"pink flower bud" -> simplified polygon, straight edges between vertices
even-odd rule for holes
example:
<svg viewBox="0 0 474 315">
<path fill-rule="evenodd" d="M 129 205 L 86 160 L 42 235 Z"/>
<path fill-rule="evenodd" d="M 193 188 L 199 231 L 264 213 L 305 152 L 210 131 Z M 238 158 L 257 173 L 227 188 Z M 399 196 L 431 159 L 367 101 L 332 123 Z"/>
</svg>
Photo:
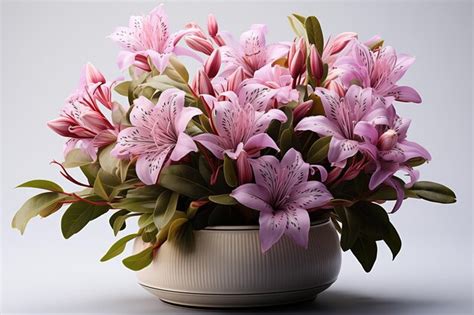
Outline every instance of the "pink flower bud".
<svg viewBox="0 0 474 315">
<path fill-rule="evenodd" d="M 91 63 L 87 63 L 85 72 L 86 78 L 86 82 L 89 84 L 100 83 L 104 83 L 107 81 L 106 80 L 102 73 L 95 68 Z"/>
<path fill-rule="evenodd" d="M 75 121 L 69 118 L 64 117 L 60 117 L 58 118 L 47 122 L 48 127 L 58 134 L 65 137 L 73 137 L 73 134 L 69 131 L 69 127 L 75 124 Z"/>
<path fill-rule="evenodd" d="M 245 73 L 242 67 L 238 67 L 228 78 L 227 83 L 227 90 L 232 91 L 237 91 L 238 88 L 242 82 L 245 78 Z"/>
<path fill-rule="evenodd" d="M 291 76 L 295 79 L 297 78 L 306 71 L 306 68 L 305 55 L 302 50 L 298 48 L 293 56 L 291 61 L 289 61 L 289 68 Z"/>
<path fill-rule="evenodd" d="M 203 53 L 207 55 L 210 55 L 214 50 L 213 44 L 209 42 L 209 41 L 198 36 L 196 36 L 190 35 L 192 36 L 187 36 L 185 39 L 186 44 L 192 49 Z"/>
<path fill-rule="evenodd" d="M 338 53 L 342 51 L 347 45 L 351 40 L 357 38 L 357 33 L 349 32 L 345 32 L 340 34 L 335 37 L 330 48 L 330 54 L 333 55 Z"/>
<path fill-rule="evenodd" d="M 215 37 L 217 35 L 218 31 L 218 25 L 215 17 L 211 14 L 209 14 L 208 17 L 207 25 L 208 29 L 208 32 L 211 37 Z"/>
<path fill-rule="evenodd" d="M 202 94 L 208 94 L 214 96 L 215 96 L 215 92 L 211 82 L 204 70 L 198 70 L 197 74 L 193 83 L 193 89 L 195 93 L 199 95 Z"/>
<path fill-rule="evenodd" d="M 298 121 L 305 117 L 311 108 L 313 104 L 313 100 L 309 100 L 300 104 L 293 110 L 293 114 L 295 121 Z"/>
<path fill-rule="evenodd" d="M 384 41 L 379 35 L 375 35 L 367 41 L 363 43 L 370 49 L 373 50 L 378 48 L 383 45 Z"/>
<path fill-rule="evenodd" d="M 244 151 L 239 155 L 239 156 L 236 161 L 238 180 L 240 185 L 251 182 L 253 178 L 252 168 L 251 167 L 248 154 Z"/>
<path fill-rule="evenodd" d="M 345 94 L 346 93 L 344 88 L 343 87 L 339 82 L 335 80 L 331 80 L 326 86 L 326 88 L 337 93 L 340 97 L 343 97 Z"/>
<path fill-rule="evenodd" d="M 103 130 L 105 130 L 111 128 L 110 124 L 102 115 L 97 112 L 93 111 L 87 111 L 80 116 L 80 119 L 86 128 L 96 133 L 98 133 Z"/>
<path fill-rule="evenodd" d="M 323 74 L 323 64 L 320 56 L 315 46 L 311 44 L 310 53 L 310 65 L 311 75 L 318 81 L 322 80 Z"/>
<path fill-rule="evenodd" d="M 150 72 L 151 70 L 148 60 L 147 56 L 141 55 L 142 54 L 138 54 L 135 56 L 135 60 L 133 64 L 136 67 L 146 72 Z"/>
<path fill-rule="evenodd" d="M 219 71 L 221 64 L 221 56 L 220 51 L 221 50 L 217 49 L 212 52 L 212 53 L 207 60 L 204 65 L 204 69 L 209 78 L 211 78 L 211 79 L 215 77 Z"/>
<path fill-rule="evenodd" d="M 379 138 L 377 145 L 380 150 L 385 151 L 391 150 L 397 143 L 398 141 L 398 136 L 397 132 L 392 129 L 388 129 L 390 130 L 385 131 Z"/>
</svg>

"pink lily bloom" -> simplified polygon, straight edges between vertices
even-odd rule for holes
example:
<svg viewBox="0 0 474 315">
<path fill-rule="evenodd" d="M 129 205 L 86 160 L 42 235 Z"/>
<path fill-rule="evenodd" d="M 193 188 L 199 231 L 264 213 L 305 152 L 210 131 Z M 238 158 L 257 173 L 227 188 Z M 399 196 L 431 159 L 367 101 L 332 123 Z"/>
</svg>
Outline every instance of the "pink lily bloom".
<svg viewBox="0 0 474 315">
<path fill-rule="evenodd" d="M 292 87 L 292 77 L 288 69 L 277 65 L 273 66 L 272 67 L 269 63 L 255 72 L 253 78 L 247 79 L 242 83 L 242 87 L 239 92 L 240 103 L 251 103 L 257 111 L 266 111 L 270 109 L 285 105 L 292 101 L 297 101 L 299 98 L 299 94 L 297 90 Z"/>
<path fill-rule="evenodd" d="M 211 122 L 215 130 L 215 134 L 205 133 L 195 136 L 194 139 L 205 147 L 217 158 L 223 160 L 225 155 L 232 159 L 237 160 L 241 154 L 250 157 L 256 157 L 263 148 L 271 148 L 279 150 L 277 145 L 271 137 L 265 132 L 272 120 L 286 121 L 286 115 L 280 110 L 276 109 L 272 109 L 267 112 L 263 112 L 257 111 L 250 103 L 240 103 L 237 95 L 233 92 L 226 92 L 221 95 L 226 96 L 226 100 L 220 101 L 213 98 Z M 206 98 L 210 101 L 212 98 Z"/>
<path fill-rule="evenodd" d="M 323 63 L 328 64 L 329 68 L 331 68 L 340 55 L 344 49 L 353 39 L 357 39 L 358 36 L 357 33 L 349 32 L 344 32 L 334 36 L 330 36 L 325 45 L 323 51 L 321 58 Z"/>
<path fill-rule="evenodd" d="M 387 124 L 375 126 L 368 123 L 361 123 L 358 127 L 359 133 L 363 134 L 367 145 L 366 149 L 375 163 L 375 170 L 371 177 L 369 185 L 369 189 L 373 190 L 393 175 L 400 170 L 407 171 L 411 179 L 407 186 L 411 185 L 417 180 L 418 176 L 417 171 L 407 165 L 407 161 L 414 158 L 422 158 L 427 161 L 431 160 L 431 156 L 428 151 L 418 144 L 407 140 L 407 131 L 411 121 L 408 119 L 402 118 L 397 115 L 392 104 L 387 109 Z"/>
<path fill-rule="evenodd" d="M 183 47 L 177 47 L 178 42 L 187 34 L 193 33 L 196 30 L 192 28 L 182 30 L 172 34 L 169 31 L 168 18 L 161 4 L 145 16 L 130 16 L 129 27 L 119 27 L 108 37 L 119 44 L 123 49 L 119 54 L 118 59 L 119 68 L 123 70 L 132 65 L 142 68 L 147 62 L 146 60 L 148 56 L 157 70 L 161 73 L 166 69 L 170 58 L 173 54 L 180 55 L 186 55 L 200 59 L 197 55 Z"/>
<path fill-rule="evenodd" d="M 109 144 L 114 142 L 118 133 L 119 126 L 114 126 L 104 115 L 100 109 L 97 101 L 101 103 L 108 109 L 112 109 L 114 105 L 111 99 L 111 86 L 107 86 L 105 77 L 93 65 L 89 63 L 82 69 L 81 76 L 78 88 L 66 99 L 66 102 L 58 118 L 48 122 L 48 126 L 54 131 L 60 135 L 69 138 L 64 149 L 64 155 L 66 155 L 74 148 L 79 147 L 85 152 L 95 161 L 98 149 Z"/>
<path fill-rule="evenodd" d="M 340 58 L 335 62 L 335 66 L 341 73 L 341 81 L 347 87 L 357 82 L 357 84 L 365 88 L 372 88 L 377 96 L 388 97 L 394 97 L 397 101 L 420 103 L 421 98 L 417 91 L 410 87 L 406 86 L 399 86 L 395 84 L 404 75 L 407 70 L 414 62 L 416 58 L 403 54 L 397 54 L 393 48 L 389 46 L 379 49 L 373 53 L 367 46 L 354 39 L 346 56 Z"/>
<path fill-rule="evenodd" d="M 387 123 L 386 113 L 385 99 L 378 99 L 372 96 L 372 89 L 363 89 L 356 85 L 352 85 L 346 93 L 344 97 L 341 97 L 333 91 L 318 88 L 315 92 L 321 99 L 326 116 L 314 116 L 303 118 L 294 129 L 298 131 L 304 131 L 308 130 L 316 133 L 322 136 L 332 136 L 328 154 L 328 160 L 335 166 L 340 167 L 344 167 L 347 159 L 355 155 L 360 151 L 360 144 L 363 140 L 364 134 L 358 134 L 358 124 L 365 122 L 376 125 Z"/>
<path fill-rule="evenodd" d="M 226 45 L 221 47 L 222 58 L 222 62 L 227 64 L 222 75 L 225 76 L 235 71 L 238 67 L 242 67 L 245 74 L 248 78 L 253 76 L 254 72 L 266 65 L 271 63 L 275 60 L 287 54 L 289 49 L 289 45 L 281 43 L 268 45 L 266 43 L 266 36 L 267 30 L 265 25 L 258 24 L 252 25 L 251 29 L 243 33 L 240 38 L 240 43 L 236 43 L 229 35 L 225 40 Z"/>
<path fill-rule="evenodd" d="M 242 185 L 236 188 L 230 195 L 244 206 L 260 211 L 259 223 L 260 227 L 259 234 L 262 252 L 268 251 L 284 234 L 289 236 L 300 246 L 307 248 L 310 223 L 308 210 L 324 206 L 332 197 L 326 187 L 320 181 L 308 181 L 311 166 L 303 161 L 301 153 L 291 148 L 279 162 L 276 157 L 266 155 L 250 161 L 255 178 L 255 182 Z"/>
<path fill-rule="evenodd" d="M 125 129 L 119 133 L 116 145 L 111 153 L 120 158 L 138 157 L 136 164 L 136 171 L 139 178 L 145 185 L 152 185 L 156 183 L 161 169 L 172 161 L 178 161 L 191 152 L 197 152 L 197 146 L 189 135 L 184 132 L 190 120 L 195 116 L 202 114 L 199 109 L 191 107 L 184 107 L 185 92 L 172 88 L 162 92 L 156 105 L 146 98 L 142 96 L 134 101 L 134 106 L 130 114 L 130 121 L 133 126 Z"/>
</svg>

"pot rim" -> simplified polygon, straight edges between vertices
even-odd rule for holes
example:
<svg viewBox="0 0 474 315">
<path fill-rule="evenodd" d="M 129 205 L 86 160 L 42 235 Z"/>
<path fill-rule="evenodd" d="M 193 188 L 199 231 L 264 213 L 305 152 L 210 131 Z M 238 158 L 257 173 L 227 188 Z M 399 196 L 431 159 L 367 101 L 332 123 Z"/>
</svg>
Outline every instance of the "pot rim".
<svg viewBox="0 0 474 315">
<path fill-rule="evenodd" d="M 197 231 L 206 231 L 210 232 L 221 231 L 252 231 L 259 230 L 259 226 L 257 225 L 238 225 L 234 226 L 228 225 L 219 225 L 215 226 L 209 226 Z M 321 226 L 330 222 L 329 218 L 325 219 L 323 219 L 311 222 L 310 228 L 311 227 Z"/>
</svg>

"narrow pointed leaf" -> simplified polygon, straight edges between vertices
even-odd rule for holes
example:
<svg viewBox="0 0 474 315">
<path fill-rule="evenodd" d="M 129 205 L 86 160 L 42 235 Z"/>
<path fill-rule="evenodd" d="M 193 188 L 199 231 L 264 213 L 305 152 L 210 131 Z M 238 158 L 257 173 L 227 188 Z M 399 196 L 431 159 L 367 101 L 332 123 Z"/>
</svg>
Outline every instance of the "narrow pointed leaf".
<svg viewBox="0 0 474 315">
<path fill-rule="evenodd" d="M 105 255 L 99 261 L 104 262 L 109 260 L 121 254 L 124 250 L 126 246 L 127 242 L 136 238 L 139 234 L 134 233 L 126 236 L 120 239 L 112 245 Z"/>
<path fill-rule="evenodd" d="M 140 252 L 134 255 L 130 256 L 126 258 L 122 261 L 125 266 L 130 269 L 136 271 L 140 270 L 146 267 L 152 262 L 153 258 L 153 246 L 151 246 Z"/>
<path fill-rule="evenodd" d="M 48 190 L 54 192 L 63 192 L 63 189 L 57 184 L 51 181 L 47 180 L 33 180 L 26 182 L 17 186 L 17 188 L 23 187 L 34 188 L 43 189 Z"/>
</svg>

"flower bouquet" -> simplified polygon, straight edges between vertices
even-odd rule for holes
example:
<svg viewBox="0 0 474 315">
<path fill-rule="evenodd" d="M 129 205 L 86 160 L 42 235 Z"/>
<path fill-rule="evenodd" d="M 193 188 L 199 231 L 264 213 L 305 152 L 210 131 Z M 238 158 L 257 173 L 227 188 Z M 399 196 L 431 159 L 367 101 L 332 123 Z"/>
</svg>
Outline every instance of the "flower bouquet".
<svg viewBox="0 0 474 315">
<path fill-rule="evenodd" d="M 295 33 L 294 40 L 270 44 L 266 42 L 266 25 L 254 24 L 236 40 L 227 32 L 220 30 L 214 16 L 209 15 L 206 31 L 193 22 L 172 34 L 163 7 L 159 6 L 145 16 L 132 16 L 127 27 L 119 27 L 109 36 L 121 49 L 118 56 L 119 69 L 128 73 L 129 78 L 110 81 L 90 63 L 83 68 L 78 88 L 67 98 L 59 117 L 49 122 L 47 126 L 66 139 L 63 163 L 53 161 L 66 179 L 80 186 L 82 190 L 66 192 L 57 184 L 47 180 L 32 180 L 18 186 L 46 190 L 27 201 L 15 215 L 12 225 L 23 233 L 29 220 L 36 216 L 47 217 L 67 205 L 61 221 L 62 235 L 68 239 L 101 215 L 111 214 L 109 221 L 114 234 L 118 235 L 132 218 L 137 218 L 137 231 L 119 239 L 100 260 L 106 261 L 122 253 L 127 242 L 135 239 L 140 245 L 134 254 L 123 260 L 124 265 L 133 270 L 141 270 L 152 263 L 165 244 L 172 244 L 183 252 L 197 250 L 194 237 L 197 232 L 217 226 L 258 226 L 259 256 L 269 255 L 279 242 L 291 240 L 291 246 L 304 252 L 308 248 L 310 229 L 315 222 L 329 222 L 340 234 L 340 248 L 351 251 L 368 273 L 372 268 L 377 256 L 377 242 L 384 241 L 395 258 L 401 247 L 401 240 L 387 214 L 398 210 L 405 198 L 418 198 L 441 203 L 455 203 L 455 193 L 441 184 L 418 180 L 419 173 L 415 168 L 431 160 L 430 152 L 408 138 L 410 120 L 399 116 L 396 110 L 397 102 L 421 103 L 421 98 L 414 88 L 397 83 L 415 60 L 410 56 L 398 53 L 377 36 L 362 42 L 355 33 L 347 32 L 324 39 L 318 18 L 289 15 L 289 22 Z M 191 76 L 180 60 L 181 56 L 197 63 L 197 72 Z M 70 174 L 68 168 L 80 168 L 85 179 L 77 179 Z M 395 201 L 386 210 L 381 205 L 386 201 Z M 399 173 L 409 175 L 406 183 Z"/>
</svg>

